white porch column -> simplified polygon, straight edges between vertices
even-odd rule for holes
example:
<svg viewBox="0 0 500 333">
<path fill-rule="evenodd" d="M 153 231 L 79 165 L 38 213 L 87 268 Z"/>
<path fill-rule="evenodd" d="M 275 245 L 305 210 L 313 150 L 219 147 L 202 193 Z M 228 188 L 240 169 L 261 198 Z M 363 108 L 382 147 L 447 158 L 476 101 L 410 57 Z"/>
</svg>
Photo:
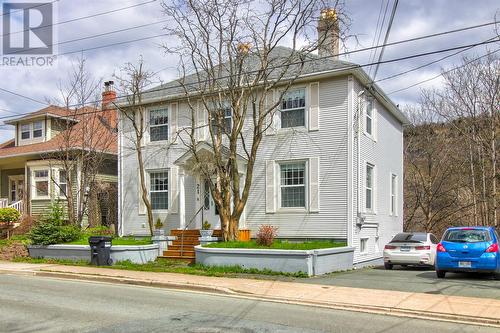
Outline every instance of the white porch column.
<svg viewBox="0 0 500 333">
<path fill-rule="evenodd" d="M 178 192 L 179 198 L 179 211 L 180 229 L 184 229 L 186 225 L 185 204 L 185 175 L 184 171 L 181 167 L 179 170 L 179 194 Z"/>
</svg>

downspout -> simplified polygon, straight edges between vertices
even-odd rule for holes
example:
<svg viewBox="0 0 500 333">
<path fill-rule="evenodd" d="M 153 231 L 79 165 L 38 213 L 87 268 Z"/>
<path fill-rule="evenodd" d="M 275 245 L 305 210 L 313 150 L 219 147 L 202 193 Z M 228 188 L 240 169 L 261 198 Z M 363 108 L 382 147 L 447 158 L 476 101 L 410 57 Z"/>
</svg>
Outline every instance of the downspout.
<svg viewBox="0 0 500 333">
<path fill-rule="evenodd" d="M 358 191 L 357 200 L 357 209 L 356 216 L 357 222 L 359 222 L 361 211 L 360 203 L 361 201 L 361 197 L 362 193 L 361 188 L 362 171 L 360 158 L 361 158 L 360 148 L 361 144 L 361 120 L 363 107 L 362 98 L 365 92 L 364 89 L 357 94 L 358 102 L 358 108 L 357 112 L 358 116 L 357 125 L 357 148 L 356 146 L 357 152 L 357 166 L 358 170 L 357 175 L 357 193 Z"/>
</svg>

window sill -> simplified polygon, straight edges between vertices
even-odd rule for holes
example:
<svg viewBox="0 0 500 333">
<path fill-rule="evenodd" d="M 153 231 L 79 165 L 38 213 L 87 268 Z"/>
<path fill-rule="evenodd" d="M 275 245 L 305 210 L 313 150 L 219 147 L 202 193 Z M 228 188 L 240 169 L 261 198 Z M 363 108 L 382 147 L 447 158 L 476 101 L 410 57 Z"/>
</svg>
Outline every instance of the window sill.
<svg viewBox="0 0 500 333">
<path fill-rule="evenodd" d="M 164 214 L 168 214 L 169 210 L 167 209 L 152 209 L 152 213 Z"/>
<path fill-rule="evenodd" d="M 309 211 L 305 208 L 280 208 L 275 212 L 280 213 L 306 213 Z"/>
<path fill-rule="evenodd" d="M 308 130 L 306 126 L 296 126 L 298 127 L 293 127 L 281 128 L 277 129 L 277 133 L 278 135 L 283 134 L 283 135 L 288 134 L 291 132 L 308 132 Z"/>
<path fill-rule="evenodd" d="M 368 138 L 374 142 L 375 142 L 376 144 L 377 140 L 373 134 L 370 134 L 364 131 L 363 134 Z"/>
</svg>

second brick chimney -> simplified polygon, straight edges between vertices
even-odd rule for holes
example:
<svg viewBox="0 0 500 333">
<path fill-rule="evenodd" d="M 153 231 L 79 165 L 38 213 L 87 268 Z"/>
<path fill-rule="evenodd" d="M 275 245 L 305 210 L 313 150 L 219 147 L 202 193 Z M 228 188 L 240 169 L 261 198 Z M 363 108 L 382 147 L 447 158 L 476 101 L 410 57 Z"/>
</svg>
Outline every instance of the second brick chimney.
<svg viewBox="0 0 500 333">
<path fill-rule="evenodd" d="M 339 52 L 339 26 L 337 14 L 336 9 L 326 8 L 321 10 L 320 17 L 317 28 L 318 34 L 318 55 L 321 57 L 326 57 L 331 56 L 331 60 L 337 60 Z"/>
<path fill-rule="evenodd" d="M 102 94 L 102 99 L 101 104 L 102 110 L 106 110 L 113 107 L 112 103 L 116 100 L 117 95 L 116 92 L 113 87 L 114 83 L 114 81 L 106 81 L 108 82 L 104 82 L 104 90 Z"/>
</svg>

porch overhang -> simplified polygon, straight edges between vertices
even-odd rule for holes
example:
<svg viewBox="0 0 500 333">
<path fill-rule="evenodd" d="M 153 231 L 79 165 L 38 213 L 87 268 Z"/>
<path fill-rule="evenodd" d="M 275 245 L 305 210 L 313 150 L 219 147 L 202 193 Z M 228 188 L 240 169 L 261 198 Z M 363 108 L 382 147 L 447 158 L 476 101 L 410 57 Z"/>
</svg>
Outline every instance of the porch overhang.
<svg viewBox="0 0 500 333">
<path fill-rule="evenodd" d="M 177 159 L 174 163 L 175 165 L 180 167 L 186 172 L 192 174 L 199 174 L 199 170 L 203 167 L 211 168 L 211 166 L 215 166 L 214 151 L 214 147 L 205 141 L 202 141 L 197 144 L 195 151 L 189 150 Z M 246 165 L 248 161 L 247 159 L 239 154 L 237 154 L 236 159 L 238 166 L 238 171 L 240 174 L 244 174 Z M 221 145 L 221 154 L 224 162 L 227 162 L 229 155 L 229 148 Z"/>
</svg>

